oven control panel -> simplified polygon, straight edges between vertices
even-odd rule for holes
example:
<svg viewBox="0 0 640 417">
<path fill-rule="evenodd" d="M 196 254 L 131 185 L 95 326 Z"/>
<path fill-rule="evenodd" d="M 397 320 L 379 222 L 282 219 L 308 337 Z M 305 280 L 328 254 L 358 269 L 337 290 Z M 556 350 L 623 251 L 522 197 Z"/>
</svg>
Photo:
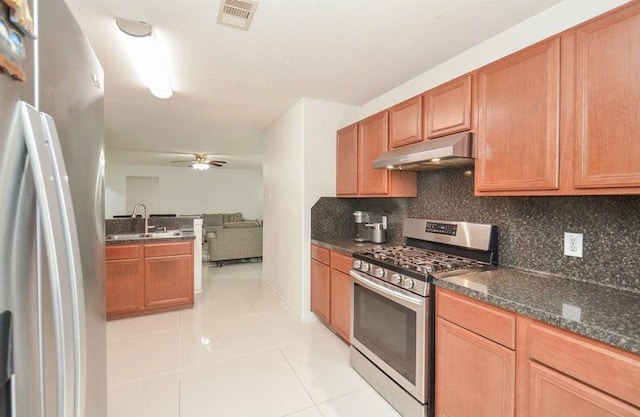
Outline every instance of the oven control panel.
<svg viewBox="0 0 640 417">
<path fill-rule="evenodd" d="M 395 272 L 359 259 L 353 259 L 352 266 L 353 269 L 364 273 L 369 276 L 405 289 L 417 294 L 424 296 L 428 295 L 428 291 L 426 282 L 414 279 L 403 274 Z"/>
<path fill-rule="evenodd" d="M 453 224 L 448 224 L 431 222 L 427 222 L 425 228 L 425 232 L 434 233 L 443 235 L 456 236 L 457 232 L 457 225 Z"/>
</svg>

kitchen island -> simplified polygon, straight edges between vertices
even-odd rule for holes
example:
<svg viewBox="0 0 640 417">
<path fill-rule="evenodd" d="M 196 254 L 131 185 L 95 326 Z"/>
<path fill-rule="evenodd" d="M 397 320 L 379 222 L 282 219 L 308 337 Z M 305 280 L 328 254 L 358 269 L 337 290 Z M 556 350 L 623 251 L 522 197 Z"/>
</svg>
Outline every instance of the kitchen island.
<svg viewBox="0 0 640 417">
<path fill-rule="evenodd" d="M 194 298 L 193 261 L 195 236 L 191 233 L 180 233 L 169 237 L 159 237 L 127 236 L 116 239 L 106 239 L 106 262 L 105 285 L 107 312 L 107 320 L 130 317 L 193 307 Z"/>
</svg>

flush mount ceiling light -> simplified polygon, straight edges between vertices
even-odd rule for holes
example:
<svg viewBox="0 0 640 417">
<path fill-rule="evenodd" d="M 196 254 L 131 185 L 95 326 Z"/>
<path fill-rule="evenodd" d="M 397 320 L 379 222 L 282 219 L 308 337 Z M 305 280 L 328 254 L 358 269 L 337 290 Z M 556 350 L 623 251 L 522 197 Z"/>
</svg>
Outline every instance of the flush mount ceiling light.
<svg viewBox="0 0 640 417">
<path fill-rule="evenodd" d="M 134 62 L 141 76 L 153 95 L 158 98 L 163 99 L 169 99 L 173 94 L 172 87 L 168 75 L 165 64 L 151 26 L 149 23 L 117 18 L 116 23 L 118 27 L 126 36 L 128 46 L 131 58 Z"/>
</svg>

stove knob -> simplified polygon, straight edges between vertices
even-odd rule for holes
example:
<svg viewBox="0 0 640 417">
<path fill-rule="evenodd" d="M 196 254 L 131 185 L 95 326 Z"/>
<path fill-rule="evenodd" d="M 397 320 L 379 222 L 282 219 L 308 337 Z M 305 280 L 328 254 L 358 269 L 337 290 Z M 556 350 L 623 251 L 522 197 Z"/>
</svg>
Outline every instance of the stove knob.
<svg viewBox="0 0 640 417">
<path fill-rule="evenodd" d="M 355 269 L 359 269 L 361 267 L 362 261 L 360 260 L 354 260 L 353 263 L 353 268 Z"/>
<path fill-rule="evenodd" d="M 374 272 L 374 276 L 378 278 L 380 278 L 384 277 L 385 273 L 384 269 L 380 268 L 376 268 Z"/>
<path fill-rule="evenodd" d="M 397 284 L 397 285 L 401 284 L 402 280 L 401 274 L 395 273 L 391 276 L 391 281 L 393 284 Z"/>
<path fill-rule="evenodd" d="M 414 287 L 414 282 L 413 280 L 409 278 L 405 278 L 402 283 L 402 286 L 407 289 L 410 289 Z"/>
<path fill-rule="evenodd" d="M 370 265 L 366 262 L 362 262 L 361 268 L 360 269 L 364 272 L 369 272 L 370 268 Z"/>
</svg>

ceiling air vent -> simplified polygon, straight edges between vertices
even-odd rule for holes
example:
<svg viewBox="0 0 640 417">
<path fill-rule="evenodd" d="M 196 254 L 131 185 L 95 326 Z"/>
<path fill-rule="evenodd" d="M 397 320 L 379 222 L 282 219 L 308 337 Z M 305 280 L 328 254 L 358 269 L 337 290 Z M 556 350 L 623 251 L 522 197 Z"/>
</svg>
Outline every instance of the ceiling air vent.
<svg viewBox="0 0 640 417">
<path fill-rule="evenodd" d="M 253 19 L 258 3 L 250 0 L 221 0 L 220 8 L 217 23 L 223 25 L 242 30 L 248 30 Z"/>
</svg>

